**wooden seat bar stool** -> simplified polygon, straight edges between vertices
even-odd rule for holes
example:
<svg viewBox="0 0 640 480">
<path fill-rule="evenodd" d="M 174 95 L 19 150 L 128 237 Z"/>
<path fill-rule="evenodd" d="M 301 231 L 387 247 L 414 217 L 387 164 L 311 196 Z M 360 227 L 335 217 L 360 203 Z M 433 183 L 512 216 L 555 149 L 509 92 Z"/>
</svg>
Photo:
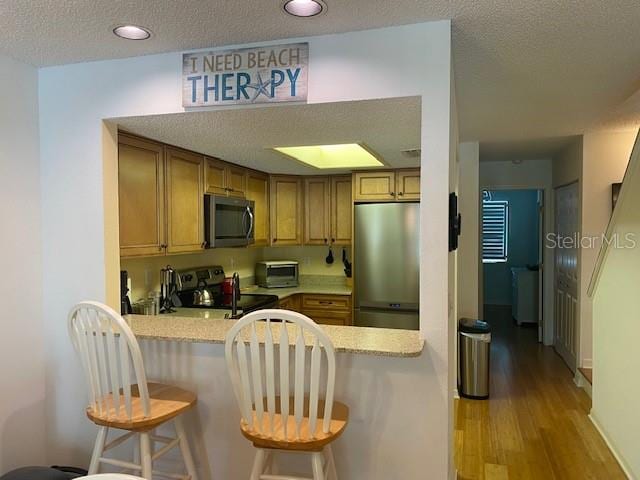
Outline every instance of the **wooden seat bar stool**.
<svg viewBox="0 0 640 480">
<path fill-rule="evenodd" d="M 90 402 L 85 414 L 99 427 L 89 469 L 89 475 L 97 474 L 102 463 L 139 473 L 144 479 L 151 480 L 154 474 L 169 478 L 198 480 L 181 415 L 195 405 L 197 399 L 195 394 L 177 387 L 155 383 L 148 383 L 138 342 L 124 319 L 110 307 L 97 302 L 85 301 L 74 306 L 69 315 L 68 326 L 73 345 L 80 358 L 89 390 Z M 180 448 L 187 474 L 179 475 L 154 471 L 152 463 L 175 447 Z M 104 456 L 105 452 L 137 436 L 139 443 L 139 461 L 130 462 Z M 155 429 L 173 419 L 176 433 L 176 438 L 156 435 Z M 123 430 L 127 432 L 107 443 L 109 429 Z M 157 442 L 164 445 L 155 452 L 153 448 Z"/>
<path fill-rule="evenodd" d="M 334 393 L 336 364 L 334 347 L 329 337 L 317 324 L 304 315 L 286 310 L 264 309 L 243 316 L 231 329 L 226 338 L 225 355 L 234 390 L 241 412 L 241 432 L 257 449 L 250 480 L 311 480 L 301 477 L 277 474 L 273 455 L 280 451 L 294 451 L 310 455 L 314 480 L 338 479 L 330 444 L 341 435 L 348 423 L 348 407 L 334 400 Z M 312 345 L 308 353 L 307 345 Z"/>
</svg>

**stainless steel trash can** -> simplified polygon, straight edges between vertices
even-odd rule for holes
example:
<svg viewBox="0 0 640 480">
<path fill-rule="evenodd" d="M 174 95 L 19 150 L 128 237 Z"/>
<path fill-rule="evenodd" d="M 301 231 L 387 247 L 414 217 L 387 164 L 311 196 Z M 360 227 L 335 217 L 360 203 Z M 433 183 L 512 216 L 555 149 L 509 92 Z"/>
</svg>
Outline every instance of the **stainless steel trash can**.
<svg viewBox="0 0 640 480">
<path fill-rule="evenodd" d="M 490 326 L 485 322 L 473 319 L 462 318 L 459 322 L 459 345 L 458 349 L 459 357 L 459 394 L 465 398 L 478 399 L 486 399 L 489 395 L 490 354 L 491 336 Z"/>
</svg>

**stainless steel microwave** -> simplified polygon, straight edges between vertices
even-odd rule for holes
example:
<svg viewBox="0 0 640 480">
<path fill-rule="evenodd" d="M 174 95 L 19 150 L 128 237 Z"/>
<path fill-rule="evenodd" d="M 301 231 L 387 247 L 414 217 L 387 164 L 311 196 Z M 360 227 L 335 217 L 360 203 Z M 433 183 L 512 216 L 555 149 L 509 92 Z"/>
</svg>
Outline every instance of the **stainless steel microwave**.
<svg viewBox="0 0 640 480">
<path fill-rule="evenodd" d="M 255 272 L 256 282 L 259 286 L 268 288 L 281 287 L 293 287 L 298 286 L 299 282 L 298 267 L 298 262 L 292 261 L 265 261 L 257 263 Z"/>
<path fill-rule="evenodd" d="M 244 199 L 213 195 L 205 195 L 205 238 L 207 248 L 245 246 L 254 243 L 254 201 Z"/>
</svg>

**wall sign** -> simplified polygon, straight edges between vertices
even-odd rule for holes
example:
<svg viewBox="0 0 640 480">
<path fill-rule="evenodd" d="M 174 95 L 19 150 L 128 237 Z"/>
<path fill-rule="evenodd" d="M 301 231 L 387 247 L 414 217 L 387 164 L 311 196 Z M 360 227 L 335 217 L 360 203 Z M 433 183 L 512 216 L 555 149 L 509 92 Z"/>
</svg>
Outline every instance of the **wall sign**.
<svg viewBox="0 0 640 480">
<path fill-rule="evenodd" d="M 301 101 L 307 100 L 308 61 L 308 43 L 280 45 L 232 50 L 188 53 L 183 54 L 183 74 L 182 83 L 184 107 L 200 107 L 204 106 Z"/>
</svg>

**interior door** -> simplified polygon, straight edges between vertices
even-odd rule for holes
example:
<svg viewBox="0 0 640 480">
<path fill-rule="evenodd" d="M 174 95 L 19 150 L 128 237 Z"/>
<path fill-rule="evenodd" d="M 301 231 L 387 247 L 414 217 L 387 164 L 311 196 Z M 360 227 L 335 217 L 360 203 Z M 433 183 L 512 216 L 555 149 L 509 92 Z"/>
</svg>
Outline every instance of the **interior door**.
<svg viewBox="0 0 640 480">
<path fill-rule="evenodd" d="M 578 182 L 555 189 L 555 231 L 557 235 L 554 252 L 555 260 L 555 338 L 554 345 L 556 350 L 565 361 L 572 371 L 576 370 L 578 324 L 577 311 L 578 272 L 579 214 L 579 197 Z"/>
<path fill-rule="evenodd" d="M 544 278 L 545 274 L 544 255 L 545 248 L 544 239 L 545 224 L 544 211 L 544 190 L 538 190 L 538 245 L 538 264 L 539 266 L 538 277 L 538 341 L 542 344 L 544 336 L 544 290 Z"/>
</svg>

